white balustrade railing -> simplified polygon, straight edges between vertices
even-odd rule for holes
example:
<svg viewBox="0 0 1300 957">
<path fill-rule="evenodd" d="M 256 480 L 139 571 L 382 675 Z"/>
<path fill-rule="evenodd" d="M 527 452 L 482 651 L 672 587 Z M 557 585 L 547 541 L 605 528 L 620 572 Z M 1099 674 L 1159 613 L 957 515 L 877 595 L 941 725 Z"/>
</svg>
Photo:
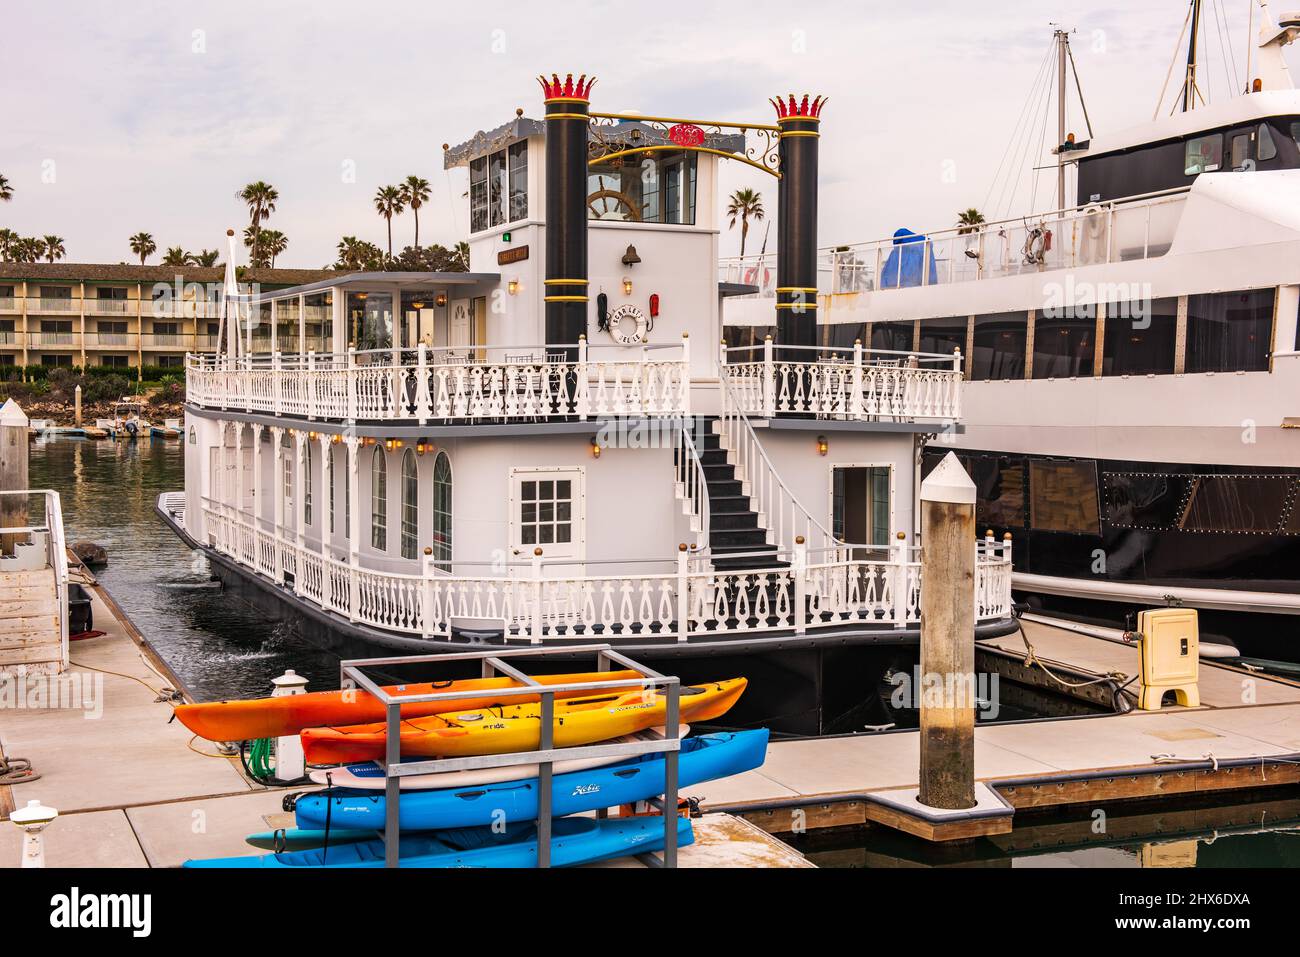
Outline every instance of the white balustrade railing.
<svg viewBox="0 0 1300 957">
<path fill-rule="evenodd" d="M 767 455 L 748 418 L 747 395 L 727 374 L 723 376 L 721 394 L 721 413 L 718 420 L 722 446 L 729 452 L 729 458 L 758 518 L 758 524 L 769 532 L 769 543 L 789 550 L 801 542 L 817 551 L 839 547 L 841 543 L 798 499 L 785 483 Z"/>
<path fill-rule="evenodd" d="M 832 295 L 967 282 L 1098 264 L 1155 258 L 1169 251 L 1191 188 L 1181 188 L 997 221 L 818 249 L 818 294 Z M 767 253 L 719 260 L 719 280 L 756 286 L 756 298 L 775 298 L 776 255 Z"/>
<path fill-rule="evenodd" d="M 392 632 L 429 638 L 451 639 L 454 626 L 501 628 L 509 637 L 537 642 L 582 636 L 636 640 L 658 635 L 679 641 L 747 633 L 778 632 L 804 634 L 811 630 L 840 627 L 906 628 L 920 621 L 921 562 L 915 548 L 900 544 L 886 548 L 839 546 L 819 552 L 800 542 L 788 554 L 789 566 L 721 571 L 711 569 L 685 549 L 679 552 L 675 569 L 652 573 L 566 574 L 560 570 L 572 561 L 548 563 L 540 556 L 503 574 L 445 575 L 429 557 L 417 574 L 363 568 L 268 529 L 255 528 L 246 513 L 205 499 L 204 514 L 207 543 L 217 551 L 276 583 L 290 583 L 297 596 L 348 620 Z M 976 617 L 981 622 L 1007 618 L 1011 612 L 1011 543 L 987 540 L 976 543 Z"/>
<path fill-rule="evenodd" d="M 859 343 L 850 348 L 778 345 L 768 336 L 761 348 L 735 347 L 722 349 L 722 369 L 741 412 L 767 418 L 784 414 L 811 415 L 820 418 L 851 421 L 955 420 L 960 418 L 962 376 L 960 351 L 950 355 L 867 350 Z"/>
<path fill-rule="evenodd" d="M 711 511 L 707 479 L 699 453 L 690 431 L 686 426 L 688 420 L 684 420 L 678 430 L 678 435 L 674 456 L 676 498 L 681 502 L 685 514 L 689 517 L 691 531 L 696 533 L 696 549 L 705 549 L 710 545 Z"/>
<path fill-rule="evenodd" d="M 603 346 L 600 355 L 583 340 L 571 346 L 509 347 L 485 346 L 473 350 L 491 357 L 487 361 L 418 349 L 327 355 L 271 355 L 237 358 L 194 355 L 187 356 L 187 400 L 203 407 L 332 419 L 417 422 L 458 421 L 521 421 L 608 416 L 689 414 L 689 340 L 684 336 L 680 344 L 644 346 L 637 350 L 619 349 L 609 358 Z"/>
</svg>

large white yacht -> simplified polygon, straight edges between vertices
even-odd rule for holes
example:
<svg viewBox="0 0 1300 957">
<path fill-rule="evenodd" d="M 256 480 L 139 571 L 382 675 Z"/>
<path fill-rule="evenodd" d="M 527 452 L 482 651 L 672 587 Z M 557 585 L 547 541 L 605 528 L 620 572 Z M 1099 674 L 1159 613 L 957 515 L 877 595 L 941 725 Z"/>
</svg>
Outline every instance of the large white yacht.
<svg viewBox="0 0 1300 957">
<path fill-rule="evenodd" d="M 1300 610 L 1300 143 L 1300 93 L 1294 89 L 1282 50 L 1300 34 L 1300 14 L 1273 20 L 1262 2 L 1254 12 L 1260 31 L 1241 95 L 1206 105 L 1197 79 L 1200 2 L 1189 8 L 1190 39 L 1184 84 L 1172 111 L 1134 129 L 1076 139 L 1062 127 L 1055 161 L 1077 184 L 1077 193 L 1048 213 L 927 232 L 904 229 L 884 240 L 821 249 L 817 282 L 821 341 L 829 349 L 861 341 L 867 349 L 963 355 L 963 432 L 941 435 L 925 454 L 928 461 L 954 446 L 979 486 L 979 522 L 1016 539 L 1014 587 L 1050 609 L 1118 618 L 1134 606 L 1181 604 L 1204 609 L 1203 623 L 1263 657 L 1294 658 Z M 723 263 L 722 279 L 759 283 L 761 292 L 725 303 L 727 338 L 737 347 L 757 342 L 770 328 L 772 263 L 753 257 Z M 1071 58 L 1063 31 L 1057 32 L 1062 87 Z"/>
<path fill-rule="evenodd" d="M 959 426 L 963 388 L 959 358 L 906 348 L 895 355 L 817 345 L 816 178 L 821 99 L 775 99 L 776 116 L 730 124 L 591 111 L 591 81 L 543 78 L 544 118 L 516 117 L 443 152 L 445 167 L 468 169 L 469 272 L 344 274 L 312 285 L 263 293 L 238 288 L 230 265 L 223 348 L 187 358 L 186 489 L 161 496 L 157 509 L 181 536 L 204 554 L 227 588 L 335 647 L 378 646 L 405 652 L 454 652 L 476 642 L 531 647 L 605 642 L 690 680 L 745 675 L 751 686 L 729 720 L 812 734 L 833 729 L 877 689 L 871 654 L 918 640 L 921 578 L 915 534 L 919 455 L 928 438 Z M 785 216 L 778 265 L 787 278 L 767 307 L 775 334 L 753 351 L 722 345 L 722 302 L 757 289 L 718 281 L 719 164 L 726 160 L 777 174 Z M 973 540 L 978 637 L 1011 631 L 1011 539 Z"/>
</svg>

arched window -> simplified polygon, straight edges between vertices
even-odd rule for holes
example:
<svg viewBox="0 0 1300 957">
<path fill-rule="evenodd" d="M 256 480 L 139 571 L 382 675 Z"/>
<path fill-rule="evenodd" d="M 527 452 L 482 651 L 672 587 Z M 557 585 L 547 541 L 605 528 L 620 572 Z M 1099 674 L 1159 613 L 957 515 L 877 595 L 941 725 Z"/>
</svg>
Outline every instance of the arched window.
<svg viewBox="0 0 1300 957">
<path fill-rule="evenodd" d="M 310 440 L 303 444 L 302 466 L 304 471 L 303 478 L 304 500 L 304 521 L 305 525 L 313 524 L 312 467 L 312 450 Z"/>
<path fill-rule="evenodd" d="M 418 534 L 419 530 L 418 511 L 418 467 L 414 450 L 408 448 L 403 455 L 401 476 L 402 482 L 400 545 L 402 558 L 413 559 L 418 556 Z"/>
<path fill-rule="evenodd" d="M 437 565 L 444 570 L 450 571 L 452 556 L 452 474 L 449 457 L 445 451 L 439 451 L 435 461 L 433 481 L 433 557 Z"/>
<path fill-rule="evenodd" d="M 371 488 L 372 518 L 372 547 L 385 552 L 387 547 L 386 526 L 387 493 L 386 482 L 386 462 L 385 451 L 382 446 L 377 446 L 372 457 L 372 484 Z"/>
<path fill-rule="evenodd" d="M 328 533 L 332 535 L 335 531 L 335 476 L 334 457 L 332 447 L 326 445 L 323 462 L 323 481 L 328 491 Z"/>
</svg>

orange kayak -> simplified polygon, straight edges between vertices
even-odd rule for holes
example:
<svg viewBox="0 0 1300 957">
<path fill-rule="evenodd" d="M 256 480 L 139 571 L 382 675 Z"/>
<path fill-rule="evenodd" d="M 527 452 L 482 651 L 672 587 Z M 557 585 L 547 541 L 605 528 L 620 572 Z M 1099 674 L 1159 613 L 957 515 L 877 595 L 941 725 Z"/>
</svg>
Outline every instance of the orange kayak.
<svg viewBox="0 0 1300 957">
<path fill-rule="evenodd" d="M 383 704 L 362 689 L 344 691 L 312 692 L 297 695 L 179 705 L 175 709 L 176 716 L 191 731 L 203 738 L 214 741 L 238 741 L 296 734 L 307 728 L 383 721 L 385 716 Z M 536 695 L 502 699 L 493 692 L 500 689 L 517 687 L 520 683 L 508 676 L 440 682 L 386 686 L 383 690 L 396 697 L 421 695 L 435 692 L 484 691 L 484 696 L 453 702 L 426 702 L 403 705 L 400 712 L 404 718 L 416 718 L 444 712 L 453 707 L 468 710 L 491 707 L 502 702 L 538 702 Z M 640 677 L 635 671 L 535 675 L 535 680 L 544 685 L 583 683 L 601 680 L 626 680 Z M 564 699 L 582 694 L 575 691 L 560 694 Z"/>
<path fill-rule="evenodd" d="M 399 735 L 402 756 L 450 757 L 525 752 L 540 746 L 540 703 L 526 703 L 453 711 L 404 721 Z M 596 743 L 664 724 L 667 698 L 658 690 L 635 689 L 624 693 L 613 691 L 555 702 L 554 746 L 569 747 Z M 331 764 L 384 759 L 387 729 L 383 723 L 345 727 L 308 728 L 300 734 L 308 763 Z M 687 724 L 711 720 L 729 711 L 744 690 L 748 681 L 740 678 L 697 686 L 681 686 L 680 720 Z"/>
</svg>

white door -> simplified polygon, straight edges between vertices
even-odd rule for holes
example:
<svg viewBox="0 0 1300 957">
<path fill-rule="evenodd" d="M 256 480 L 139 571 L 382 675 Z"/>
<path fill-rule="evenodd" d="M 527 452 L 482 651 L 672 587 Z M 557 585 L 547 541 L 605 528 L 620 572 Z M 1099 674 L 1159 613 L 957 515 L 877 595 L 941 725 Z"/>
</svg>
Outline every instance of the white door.
<svg viewBox="0 0 1300 957">
<path fill-rule="evenodd" d="M 455 350 L 467 351 L 472 344 L 473 328 L 473 318 L 472 301 L 468 299 L 451 300 L 449 314 L 448 345 L 450 349 Z"/>
<path fill-rule="evenodd" d="M 512 563 L 530 562 L 537 548 L 542 549 L 542 557 L 548 563 L 547 576 L 558 576 L 582 574 L 581 564 L 585 557 L 585 504 L 583 471 L 581 467 L 541 469 L 516 468 L 511 470 L 511 481 L 509 534 Z M 524 563 L 511 566 L 527 575 Z M 567 559 L 572 563 L 552 564 Z"/>
</svg>

